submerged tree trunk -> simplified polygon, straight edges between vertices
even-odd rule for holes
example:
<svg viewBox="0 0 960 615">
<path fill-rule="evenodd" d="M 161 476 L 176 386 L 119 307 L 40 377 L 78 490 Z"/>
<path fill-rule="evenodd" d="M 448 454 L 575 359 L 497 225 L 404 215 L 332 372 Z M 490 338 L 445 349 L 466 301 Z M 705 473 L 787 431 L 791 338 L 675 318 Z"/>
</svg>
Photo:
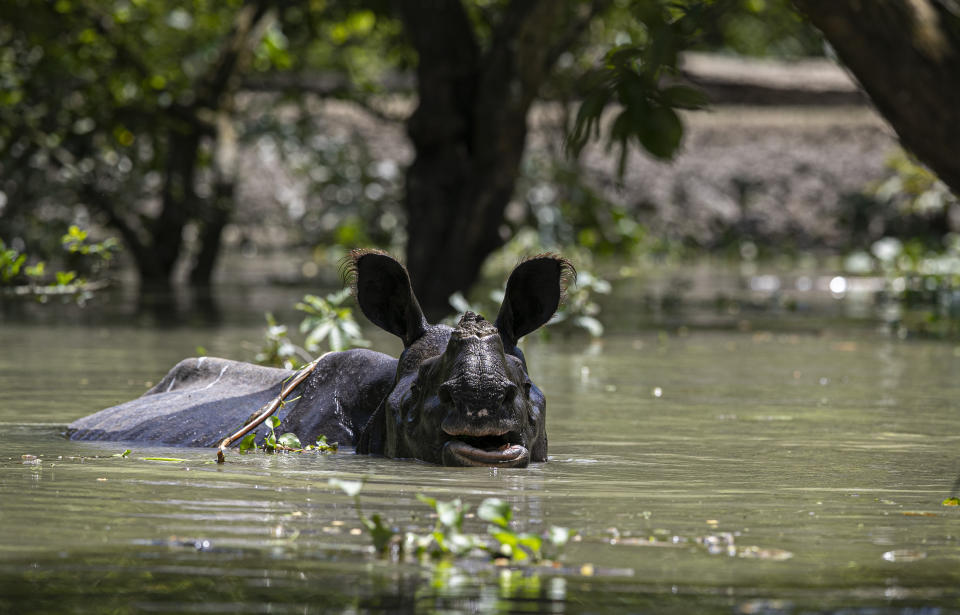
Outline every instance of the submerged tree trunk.
<svg viewBox="0 0 960 615">
<path fill-rule="evenodd" d="M 843 62 L 852 72 L 881 113 L 896 131 L 902 143 L 933 170 L 955 193 L 960 193 L 960 159 L 956 144 L 960 142 L 960 10 L 956 2 L 948 0 L 874 0 L 863 2 L 845 2 L 833 0 L 795 0 L 795 4 L 824 34 Z"/>
<path fill-rule="evenodd" d="M 164 116 L 154 120 L 169 126 L 165 134 L 165 156 L 160 214 L 154 219 L 124 213 L 122 207 L 117 207 L 116 197 L 104 193 L 91 182 L 84 186 L 84 195 L 95 207 L 107 215 L 109 224 L 118 230 L 133 256 L 139 275 L 142 291 L 163 293 L 171 288 L 172 276 L 183 251 L 183 233 L 187 224 L 193 222 L 198 225 L 198 251 L 190 273 L 190 282 L 196 285 L 209 285 L 221 245 L 222 232 L 229 220 L 233 207 L 235 175 L 230 167 L 235 160 L 236 137 L 231 124 L 232 96 L 244 60 L 270 20 L 271 0 L 247 0 L 237 12 L 232 29 L 221 43 L 216 60 L 194 83 L 195 101 L 188 105 L 174 104 L 167 109 Z M 204 139 L 214 139 L 216 150 L 212 196 L 202 198 L 197 194 L 196 177 Z M 223 160 L 220 152 L 226 148 L 231 154 L 228 160 Z M 216 114 L 216 127 L 205 118 Z M 135 56 L 134 50 L 123 48 L 126 56 Z M 147 114 L 164 113 L 151 107 Z M 143 61 L 137 61 L 135 66 L 147 66 Z"/>
<path fill-rule="evenodd" d="M 195 171 L 200 143 L 200 137 L 195 130 L 186 129 L 182 132 L 174 129 L 169 132 L 166 166 L 162 194 L 162 208 L 159 216 L 151 225 L 150 242 L 153 248 L 146 253 L 152 258 L 152 262 L 140 263 L 141 282 L 146 286 L 159 287 L 169 284 L 175 266 L 181 251 L 184 229 L 198 203 L 195 188 Z"/>
<path fill-rule="evenodd" d="M 578 13 L 575 6 L 554 0 L 515 0 L 505 8 L 500 22 L 495 24 L 488 49 L 482 52 L 463 6 L 456 0 L 439 0 L 435 2 L 399 2 L 400 15 L 420 59 L 417 70 L 419 106 L 406 125 L 417 155 L 407 174 L 406 203 L 408 226 L 407 263 L 416 293 L 428 317 L 435 319 L 449 311 L 448 297 L 455 292 L 467 290 L 476 279 L 485 258 L 507 239 L 500 231 L 504 212 L 513 192 L 526 139 L 526 117 L 533 100 L 560 53 L 568 47 L 604 2 L 596 1 L 587 13 Z"/>
</svg>

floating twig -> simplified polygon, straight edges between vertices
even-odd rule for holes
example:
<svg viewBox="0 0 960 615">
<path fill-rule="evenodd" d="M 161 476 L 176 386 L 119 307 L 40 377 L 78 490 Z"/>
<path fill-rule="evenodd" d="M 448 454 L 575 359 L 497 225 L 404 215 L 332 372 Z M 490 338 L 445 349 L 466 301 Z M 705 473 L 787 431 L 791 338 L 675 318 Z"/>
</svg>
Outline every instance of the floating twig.
<svg viewBox="0 0 960 615">
<path fill-rule="evenodd" d="M 217 463 L 225 463 L 224 451 L 236 441 L 255 429 L 282 406 L 286 399 L 315 369 L 319 362 L 332 353 L 328 351 L 304 367 L 289 379 L 279 395 L 269 403 L 262 407 L 259 413 L 239 430 L 222 441 L 218 446 Z"/>
</svg>

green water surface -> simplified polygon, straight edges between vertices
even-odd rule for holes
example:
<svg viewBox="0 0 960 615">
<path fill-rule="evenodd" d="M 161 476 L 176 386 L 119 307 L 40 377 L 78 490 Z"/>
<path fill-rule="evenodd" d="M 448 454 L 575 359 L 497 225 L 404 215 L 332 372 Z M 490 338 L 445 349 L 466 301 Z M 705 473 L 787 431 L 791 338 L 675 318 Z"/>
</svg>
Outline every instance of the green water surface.
<svg viewBox="0 0 960 615">
<path fill-rule="evenodd" d="M 550 461 L 521 470 L 457 469 L 349 454 L 233 455 L 220 467 L 209 450 L 66 441 L 60 434 L 71 420 L 138 395 L 200 344 L 212 355 L 249 360 L 263 332 L 260 324 L 156 327 L 104 322 L 53 326 L 26 322 L 0 323 L 0 613 L 181 612 L 224 613 L 399 612 L 960 613 L 960 508 L 942 506 L 960 472 L 960 347 L 945 341 L 899 340 L 870 330 L 789 328 L 777 331 L 664 328 L 618 333 L 592 345 L 585 337 L 530 339 L 525 346 L 532 377 L 547 394 Z M 513 504 L 517 530 L 539 532 L 554 524 L 579 529 L 581 539 L 567 547 L 561 567 L 498 566 L 478 557 L 442 563 L 382 560 L 373 554 L 348 497 L 326 484 L 329 478 L 368 479 L 362 495 L 366 513 L 378 512 L 402 530 L 425 532 L 434 524 L 418 493 L 441 499 L 461 498 L 475 508 L 485 497 L 500 497 Z M 400 344 L 377 337 L 378 349 L 396 354 Z M 466 529 L 483 534 L 485 523 L 468 517 Z M 144 457 L 175 457 L 185 462 L 146 461 Z"/>
</svg>

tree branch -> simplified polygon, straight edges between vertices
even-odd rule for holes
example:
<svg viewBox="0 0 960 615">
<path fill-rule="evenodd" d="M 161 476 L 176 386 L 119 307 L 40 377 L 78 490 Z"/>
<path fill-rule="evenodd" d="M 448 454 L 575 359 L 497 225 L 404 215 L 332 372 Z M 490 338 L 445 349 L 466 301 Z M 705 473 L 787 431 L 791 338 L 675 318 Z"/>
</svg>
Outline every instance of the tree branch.
<svg viewBox="0 0 960 615">
<path fill-rule="evenodd" d="M 112 199 L 105 195 L 96 187 L 92 179 L 81 183 L 80 197 L 89 205 L 106 216 L 108 225 L 114 228 L 118 231 L 137 262 L 142 263 L 149 262 L 149 250 L 141 238 L 140 234 L 128 220 L 117 212 L 110 204 Z"/>
<path fill-rule="evenodd" d="M 593 0 L 588 8 L 578 19 L 574 19 L 569 22 L 566 28 L 559 33 L 557 39 L 545 55 L 548 70 L 553 66 L 562 54 L 570 49 L 583 34 L 589 25 L 599 14 L 610 6 L 612 0 Z"/>
<path fill-rule="evenodd" d="M 250 0 L 238 12 L 231 30 L 220 50 L 218 58 L 199 81 L 198 88 L 198 104 L 214 110 L 219 109 L 220 99 L 229 88 L 230 82 L 234 76 L 239 65 L 250 50 L 252 44 L 262 33 L 271 4 L 270 0 Z"/>
</svg>

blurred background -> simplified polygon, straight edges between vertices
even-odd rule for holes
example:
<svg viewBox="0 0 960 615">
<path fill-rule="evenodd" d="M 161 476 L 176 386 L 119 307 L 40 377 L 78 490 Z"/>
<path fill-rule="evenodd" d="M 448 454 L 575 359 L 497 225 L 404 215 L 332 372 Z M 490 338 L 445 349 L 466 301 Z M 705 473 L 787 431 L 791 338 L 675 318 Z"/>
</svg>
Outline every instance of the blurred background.
<svg viewBox="0 0 960 615">
<path fill-rule="evenodd" d="M 960 391 L 960 2 L 948 0 L 1 0 L 0 16 L 0 612 L 588 612 L 957 614 Z M 458 471 L 367 456 L 322 453 L 232 454 L 219 466 L 211 450 L 66 440 L 64 427 L 80 417 L 144 394 L 180 359 L 201 354 L 296 368 L 325 351 L 365 345 L 396 355 L 401 343 L 361 318 L 340 276 L 342 259 L 354 248 L 385 249 L 405 261 L 420 302 L 433 322 L 470 309 L 494 318 L 508 272 L 524 255 L 561 252 L 579 272 L 556 319 L 523 342 L 531 377 L 550 399 L 550 462 L 519 470 Z M 555 524 L 579 533 L 560 568 L 488 559 L 375 560 L 358 503 L 326 480 L 364 480 L 363 511 L 407 531 L 429 532 L 434 520 L 420 493 L 453 510 L 496 495 L 516 510 L 512 524 L 528 542 Z M 485 530 L 474 517 L 464 531 Z"/>
<path fill-rule="evenodd" d="M 504 273 L 524 255 L 553 250 L 572 258 L 581 275 L 561 320 L 594 336 L 694 307 L 709 321 L 737 327 L 745 308 L 783 314 L 822 308 L 879 324 L 895 335 L 954 336 L 960 316 L 960 164 L 952 149 L 960 121 L 960 17 L 953 3 L 895 1 L 867 10 L 814 1 L 759 0 L 367 1 L 285 1 L 7 0 L 0 9 L 0 315 L 10 320 L 63 301 L 68 314 L 89 303 L 148 322 L 216 322 L 242 307 L 262 321 L 264 311 L 291 308 L 304 287 L 321 294 L 340 287 L 338 264 L 350 248 L 379 247 L 405 259 L 424 309 L 434 320 L 467 306 L 493 312 Z M 314 297 L 314 311 L 347 306 L 342 296 Z"/>
</svg>

